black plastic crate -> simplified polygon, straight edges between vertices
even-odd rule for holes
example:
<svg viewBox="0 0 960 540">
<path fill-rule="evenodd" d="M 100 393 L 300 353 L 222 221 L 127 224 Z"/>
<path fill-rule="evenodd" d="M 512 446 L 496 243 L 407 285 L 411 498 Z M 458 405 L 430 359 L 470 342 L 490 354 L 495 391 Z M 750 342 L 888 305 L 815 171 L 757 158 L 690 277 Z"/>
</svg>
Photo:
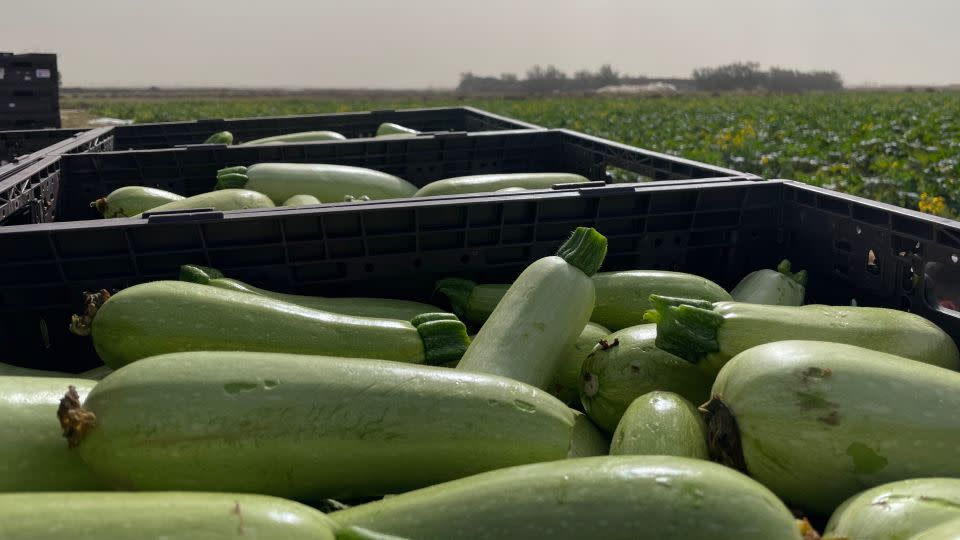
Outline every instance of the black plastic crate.
<svg viewBox="0 0 960 540">
<path fill-rule="evenodd" d="M 0 89 L 37 89 L 50 88 L 55 89 L 59 88 L 57 65 L 57 58 L 55 54 L 36 53 L 26 54 L 15 54 L 7 52 L 0 52 Z"/>
<path fill-rule="evenodd" d="M 82 291 L 121 288 L 149 280 L 175 278 L 181 264 L 192 263 L 215 266 L 233 277 L 275 290 L 336 296 L 386 296 L 442 302 L 431 295 L 435 279 L 458 275 L 484 282 L 510 281 L 535 259 L 552 253 L 575 226 L 594 226 L 609 238 L 609 252 L 603 270 L 651 268 L 696 272 L 729 288 L 750 270 L 773 267 L 783 257 L 791 258 L 795 268 L 809 270 L 808 302 L 906 308 L 928 318 L 960 340 L 960 314 L 944 307 L 942 294 L 960 294 L 960 223 L 788 181 L 719 181 L 675 182 L 427 199 L 415 204 L 405 201 L 379 201 L 297 209 L 191 213 L 151 218 L 5 227 L 0 230 L 0 337 L 5 344 L 6 361 L 39 368 L 82 369 L 98 363 L 89 340 L 68 333 L 69 316 L 81 309 Z"/>
<path fill-rule="evenodd" d="M 60 143 L 81 133 L 87 131 L 83 129 L 37 129 L 33 130 L 16 130 L 0 131 L 0 164 L 11 161 L 16 157 L 34 153 L 52 145 Z"/>
<path fill-rule="evenodd" d="M 370 139 L 326 142 L 301 145 L 240 146 L 204 145 L 174 149 L 71 154 L 40 161 L 0 183 L 0 225 L 102 219 L 89 203 L 124 185 L 146 185 L 168 190 L 187 196 L 213 190 L 217 169 L 229 166 L 268 162 L 332 163 L 372 168 L 396 175 L 420 186 L 438 179 L 464 175 L 503 172 L 565 172 L 578 173 L 593 181 L 609 181 L 608 170 L 630 171 L 634 177 L 655 180 L 674 180 L 724 177 L 757 178 L 751 175 L 636 148 L 563 130 L 524 130 L 507 132 L 461 133 L 401 139 Z M 4 202 L 15 200 L 17 196 L 28 199 L 32 192 L 36 198 L 18 205 Z"/>
<path fill-rule="evenodd" d="M 232 119 L 204 119 L 195 121 L 139 124 L 114 127 L 115 145 L 116 150 L 169 148 L 177 146 L 201 144 L 213 133 L 226 130 L 232 132 L 236 143 L 272 136 L 297 132 L 329 130 L 338 132 L 349 139 L 373 137 L 380 124 L 386 122 L 396 123 L 425 133 L 458 131 L 471 132 L 528 129 L 544 129 L 539 126 L 497 115 L 471 107 L 446 107 L 442 108 L 431 108 L 287 116 Z"/>
</svg>

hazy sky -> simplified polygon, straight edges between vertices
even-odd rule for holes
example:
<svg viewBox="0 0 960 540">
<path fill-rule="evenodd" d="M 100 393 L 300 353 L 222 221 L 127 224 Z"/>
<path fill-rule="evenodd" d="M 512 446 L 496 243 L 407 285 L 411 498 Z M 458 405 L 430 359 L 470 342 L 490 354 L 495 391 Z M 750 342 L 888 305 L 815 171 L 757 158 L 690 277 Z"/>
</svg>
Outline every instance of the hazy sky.
<svg viewBox="0 0 960 540">
<path fill-rule="evenodd" d="M 239 0 L 0 0 L 0 51 L 57 52 L 65 85 L 336 87 L 410 88 L 455 86 L 464 70 L 479 74 L 522 73 L 531 66 L 553 64 L 568 73 L 609 63 L 623 73 L 686 77 L 694 68 L 744 60 L 802 69 L 838 70 L 847 83 L 933 84 L 960 83 L 960 2 L 954 0 L 637 0 Z"/>
</svg>

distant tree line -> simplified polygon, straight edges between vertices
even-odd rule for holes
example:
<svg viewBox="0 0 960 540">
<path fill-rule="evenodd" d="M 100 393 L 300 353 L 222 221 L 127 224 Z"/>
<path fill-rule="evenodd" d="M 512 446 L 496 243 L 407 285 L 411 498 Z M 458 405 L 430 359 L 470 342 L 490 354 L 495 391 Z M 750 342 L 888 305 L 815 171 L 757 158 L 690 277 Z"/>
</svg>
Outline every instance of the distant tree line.
<svg viewBox="0 0 960 540">
<path fill-rule="evenodd" d="M 760 70 L 758 63 L 742 62 L 711 68 L 702 68 L 694 70 L 691 78 L 653 78 L 645 76 L 632 76 L 619 73 L 608 64 L 601 66 L 597 71 L 581 70 L 570 76 L 552 65 L 546 67 L 536 66 L 528 70 L 523 79 L 512 73 L 505 73 L 498 76 L 479 76 L 469 72 L 462 72 L 458 92 L 473 94 L 479 93 L 533 94 L 595 91 L 605 87 L 627 85 L 644 85 L 658 82 L 671 84 L 680 91 L 702 91 L 767 90 L 781 92 L 795 92 L 815 90 L 838 90 L 843 88 L 842 78 L 835 72 L 820 71 L 806 72 L 775 67 L 767 71 Z"/>
</svg>

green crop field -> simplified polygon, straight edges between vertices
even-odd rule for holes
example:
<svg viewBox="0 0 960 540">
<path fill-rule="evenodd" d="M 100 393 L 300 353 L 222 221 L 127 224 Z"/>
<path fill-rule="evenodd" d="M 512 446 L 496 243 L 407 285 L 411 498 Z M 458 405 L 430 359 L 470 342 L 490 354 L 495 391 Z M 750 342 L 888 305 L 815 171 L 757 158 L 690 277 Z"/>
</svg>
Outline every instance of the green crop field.
<svg viewBox="0 0 960 540">
<path fill-rule="evenodd" d="M 597 98 L 461 99 L 451 96 L 361 99 L 339 99 L 279 96 L 216 98 L 106 98 L 66 97 L 62 107 L 83 111 L 84 115 L 134 119 L 139 122 L 354 111 L 358 110 L 467 104 L 548 127 L 569 128 L 625 143 L 774 178 L 790 178 L 952 218 L 960 214 L 960 92 L 911 93 L 851 92 L 843 93 L 778 96 L 750 95 Z"/>
</svg>

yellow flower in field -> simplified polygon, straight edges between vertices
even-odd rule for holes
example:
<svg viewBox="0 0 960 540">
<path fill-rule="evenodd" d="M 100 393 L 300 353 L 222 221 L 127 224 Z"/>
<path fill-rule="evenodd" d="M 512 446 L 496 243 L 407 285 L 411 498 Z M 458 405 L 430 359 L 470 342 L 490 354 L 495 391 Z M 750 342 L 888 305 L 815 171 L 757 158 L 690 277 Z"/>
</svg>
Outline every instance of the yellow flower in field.
<svg viewBox="0 0 960 540">
<path fill-rule="evenodd" d="M 944 216 L 946 207 L 944 197 L 940 196 L 932 196 L 925 192 L 923 192 L 918 203 L 918 209 L 922 212 L 938 216 Z"/>
<path fill-rule="evenodd" d="M 770 160 L 768 155 L 763 155 L 760 160 L 760 164 L 765 166 L 766 165 L 768 164 Z"/>
</svg>

